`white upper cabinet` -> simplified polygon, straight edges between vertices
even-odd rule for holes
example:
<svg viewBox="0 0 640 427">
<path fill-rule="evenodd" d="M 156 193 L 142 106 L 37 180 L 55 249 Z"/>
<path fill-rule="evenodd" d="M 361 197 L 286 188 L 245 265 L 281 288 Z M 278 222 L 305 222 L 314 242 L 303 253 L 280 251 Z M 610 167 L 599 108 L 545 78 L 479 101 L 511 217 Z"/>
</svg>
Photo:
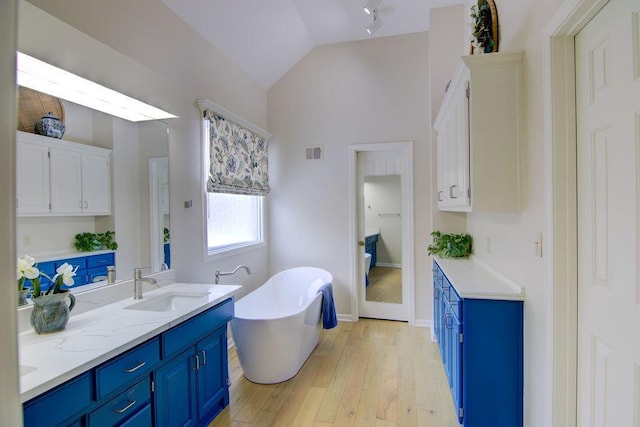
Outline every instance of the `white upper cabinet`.
<svg viewBox="0 0 640 427">
<path fill-rule="evenodd" d="M 110 215 L 110 150 L 40 136 L 17 131 L 17 215 L 24 216 L 55 215 L 60 216 L 89 215 Z"/>
<path fill-rule="evenodd" d="M 511 52 L 468 56 L 463 57 L 457 68 L 434 124 L 437 135 L 437 188 L 438 208 L 442 210 L 472 212 L 515 212 L 520 209 L 519 192 L 519 147 L 521 119 L 521 72 L 522 52 Z"/>
<path fill-rule="evenodd" d="M 24 142 L 17 143 L 17 152 L 16 159 L 17 163 L 16 174 L 16 200 L 17 214 L 48 214 L 50 211 L 50 198 L 49 149 L 48 145 L 44 144 Z"/>
</svg>

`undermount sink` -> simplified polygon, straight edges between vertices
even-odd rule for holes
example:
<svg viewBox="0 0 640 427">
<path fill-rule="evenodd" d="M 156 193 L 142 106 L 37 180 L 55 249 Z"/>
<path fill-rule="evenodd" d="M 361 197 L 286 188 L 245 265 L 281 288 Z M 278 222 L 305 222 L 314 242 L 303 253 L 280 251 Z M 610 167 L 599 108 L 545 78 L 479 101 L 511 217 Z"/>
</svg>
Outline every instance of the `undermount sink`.
<svg viewBox="0 0 640 427">
<path fill-rule="evenodd" d="M 172 291 L 167 293 L 149 298 L 150 299 L 144 299 L 140 302 L 124 307 L 125 309 L 146 311 L 167 312 L 191 308 L 195 299 L 198 299 L 207 296 L 211 292 L 205 291 L 194 292 L 192 291 Z"/>
</svg>

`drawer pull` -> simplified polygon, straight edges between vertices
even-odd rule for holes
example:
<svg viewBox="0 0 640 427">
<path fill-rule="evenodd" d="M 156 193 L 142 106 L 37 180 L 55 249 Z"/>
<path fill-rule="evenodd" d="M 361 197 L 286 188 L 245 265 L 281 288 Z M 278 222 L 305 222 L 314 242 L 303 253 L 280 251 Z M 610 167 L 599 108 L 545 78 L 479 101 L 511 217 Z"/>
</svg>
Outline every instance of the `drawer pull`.
<svg viewBox="0 0 640 427">
<path fill-rule="evenodd" d="M 120 414 L 125 412 L 132 407 L 137 403 L 134 399 L 133 401 L 129 401 L 129 403 L 124 407 L 119 409 L 115 409 L 114 412 Z"/>
<path fill-rule="evenodd" d="M 203 350 L 201 351 L 202 355 L 202 366 L 205 366 L 206 364 L 206 354 L 205 350 Z"/>
<path fill-rule="evenodd" d="M 197 354 L 195 356 L 194 354 L 195 360 L 195 368 L 193 368 L 194 371 L 198 371 L 200 368 L 200 360 Z"/>
<path fill-rule="evenodd" d="M 145 361 L 141 361 L 138 365 L 132 368 L 126 369 L 123 371 L 126 373 L 132 373 L 143 367 L 146 363 Z"/>
</svg>

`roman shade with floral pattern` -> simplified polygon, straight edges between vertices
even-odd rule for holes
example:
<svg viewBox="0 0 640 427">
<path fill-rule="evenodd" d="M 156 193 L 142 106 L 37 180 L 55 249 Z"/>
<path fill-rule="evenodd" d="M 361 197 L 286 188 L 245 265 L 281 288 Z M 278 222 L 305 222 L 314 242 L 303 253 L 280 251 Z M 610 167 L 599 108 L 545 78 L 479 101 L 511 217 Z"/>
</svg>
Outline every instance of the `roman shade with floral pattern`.
<svg viewBox="0 0 640 427">
<path fill-rule="evenodd" d="M 208 192 L 263 196 L 268 194 L 270 190 L 268 179 L 268 159 L 267 138 L 232 121 L 212 110 L 206 109 L 203 114 L 208 128 L 209 140 L 209 168 L 206 186 Z"/>
</svg>

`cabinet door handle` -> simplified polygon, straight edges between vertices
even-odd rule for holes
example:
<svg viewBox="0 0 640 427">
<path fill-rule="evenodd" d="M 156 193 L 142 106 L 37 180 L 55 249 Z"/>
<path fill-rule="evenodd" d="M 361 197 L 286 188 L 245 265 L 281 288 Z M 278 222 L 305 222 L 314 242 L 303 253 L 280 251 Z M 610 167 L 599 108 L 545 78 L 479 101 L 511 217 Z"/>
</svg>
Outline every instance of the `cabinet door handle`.
<svg viewBox="0 0 640 427">
<path fill-rule="evenodd" d="M 83 202 L 81 199 L 79 202 L 79 208 L 82 209 L 83 207 Z"/>
<path fill-rule="evenodd" d="M 125 373 L 130 373 L 134 372 L 143 367 L 146 363 L 145 361 L 141 361 L 135 367 L 127 369 L 124 370 Z"/>
<path fill-rule="evenodd" d="M 450 198 L 454 199 L 457 198 L 457 197 L 455 194 L 454 196 L 453 189 L 459 186 L 457 185 L 454 185 L 450 186 L 449 190 L 450 194 Z"/>
<path fill-rule="evenodd" d="M 205 366 L 206 364 L 206 351 L 204 350 L 201 351 L 202 357 L 202 366 Z"/>
<path fill-rule="evenodd" d="M 444 321 L 445 327 L 448 329 L 452 329 L 453 324 L 448 322 L 448 320 L 451 320 L 451 316 L 448 312 L 446 315 L 445 313 Z"/>
<path fill-rule="evenodd" d="M 129 401 L 129 403 L 124 407 L 119 409 L 115 409 L 114 412 L 120 414 L 125 412 L 132 407 L 137 403 L 134 399 L 133 401 Z"/>
<path fill-rule="evenodd" d="M 197 354 L 195 356 L 194 354 L 196 365 L 194 369 L 192 370 L 197 371 L 200 369 L 200 360 Z"/>
<path fill-rule="evenodd" d="M 82 206 L 86 209 L 88 209 L 88 201 L 84 201 L 84 206 Z"/>
<path fill-rule="evenodd" d="M 444 191 L 439 190 L 441 191 L 438 191 L 437 196 L 437 200 L 439 201 L 443 201 L 442 197 L 441 196 L 443 192 Z"/>
</svg>

